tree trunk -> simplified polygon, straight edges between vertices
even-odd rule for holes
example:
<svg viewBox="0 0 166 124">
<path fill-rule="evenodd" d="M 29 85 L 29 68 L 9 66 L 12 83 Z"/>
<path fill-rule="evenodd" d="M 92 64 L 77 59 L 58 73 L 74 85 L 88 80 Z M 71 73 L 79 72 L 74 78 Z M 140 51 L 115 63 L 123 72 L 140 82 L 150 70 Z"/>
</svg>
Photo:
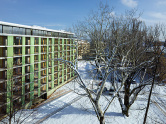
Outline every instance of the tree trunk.
<svg viewBox="0 0 166 124">
<path fill-rule="evenodd" d="M 156 66 L 155 66 L 155 69 L 153 74 L 153 81 L 151 86 L 150 93 L 149 92 L 148 103 L 147 103 L 147 108 L 146 107 L 145 116 L 144 116 L 144 121 L 143 124 L 145 124 L 146 123 L 147 115 L 148 114 L 149 106 L 150 106 L 150 100 L 151 100 L 152 90 L 153 90 L 154 82 L 155 82 L 155 75 L 156 75 L 156 71 L 157 71 L 157 64 L 159 63 L 157 62 Z M 159 59 L 159 58 L 158 58 Z M 158 61 L 159 61 L 159 60 Z"/>
<path fill-rule="evenodd" d="M 122 114 L 127 116 L 128 117 L 129 117 L 128 110 L 129 112 L 129 107 L 126 107 L 122 109 Z"/>
<path fill-rule="evenodd" d="M 123 108 L 122 113 L 128 117 L 130 115 L 128 113 L 130 105 L 129 106 L 129 101 L 130 87 L 130 81 L 127 79 L 124 85 L 125 86 L 125 90 L 124 101 L 125 108 Z"/>
<path fill-rule="evenodd" d="M 105 124 L 104 116 L 100 116 L 100 124 Z"/>
<path fill-rule="evenodd" d="M 9 119 L 9 124 L 11 124 L 11 116 Z"/>
</svg>

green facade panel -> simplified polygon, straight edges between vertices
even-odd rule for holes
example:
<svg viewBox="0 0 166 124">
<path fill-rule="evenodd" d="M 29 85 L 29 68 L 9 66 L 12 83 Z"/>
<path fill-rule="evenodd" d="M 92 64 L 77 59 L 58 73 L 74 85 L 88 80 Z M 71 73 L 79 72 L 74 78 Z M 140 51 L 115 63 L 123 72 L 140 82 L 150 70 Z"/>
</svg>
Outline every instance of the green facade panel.
<svg viewBox="0 0 166 124">
<path fill-rule="evenodd" d="M 12 104 L 13 98 L 13 91 L 12 93 L 13 85 L 13 43 L 14 37 L 12 36 L 8 36 L 7 39 L 7 47 L 8 45 L 7 50 L 7 96 L 6 100 L 7 104 L 6 112 L 8 113 L 12 110 L 13 106 L 13 102 Z"/>
<path fill-rule="evenodd" d="M 59 75 L 60 71 L 60 63 L 62 62 L 58 61 L 58 86 L 60 83 L 60 73 Z M 58 58 L 60 58 L 60 39 L 58 39 Z"/>
<path fill-rule="evenodd" d="M 46 92 L 48 92 L 48 70 L 49 56 L 49 52 L 48 54 L 49 50 L 49 38 L 47 38 L 47 48 L 46 61 L 47 59 L 46 64 Z"/>
<path fill-rule="evenodd" d="M 25 37 L 22 37 L 22 76 L 23 74 L 22 79 L 22 105 L 26 104 L 25 103 Z"/>
<path fill-rule="evenodd" d="M 51 50 L 52 54 L 52 59 L 51 57 L 52 61 L 52 77 L 51 82 L 52 80 L 51 87 L 53 90 L 54 86 L 54 38 L 52 38 L 52 46 L 51 44 L 52 48 L 52 52 Z"/>
<path fill-rule="evenodd" d="M 78 56 L 78 39 L 76 43 L 75 41 L 76 45 L 76 49 L 75 47 L 76 53 L 76 59 L 75 59 L 77 62 L 76 61 L 77 70 L 78 68 L 78 60 L 77 60 Z"/>
<path fill-rule="evenodd" d="M 34 97 L 34 37 L 30 37 L 30 101 L 33 101 Z"/>
<path fill-rule="evenodd" d="M 70 38 L 70 62 L 72 62 L 72 40 Z M 70 67 L 70 79 L 72 76 L 72 69 Z"/>
<path fill-rule="evenodd" d="M 73 48 L 72 46 L 72 51 L 73 59 L 72 57 L 73 61 L 72 61 L 76 67 L 75 62 L 75 52 L 76 50 L 75 49 L 76 45 L 75 47 L 75 42 L 72 38 L 72 42 Z M 73 77 L 75 73 L 73 69 L 72 74 Z"/>
<path fill-rule="evenodd" d="M 65 47 L 66 45 L 65 50 L 65 55 L 66 53 L 65 57 L 66 55 L 65 59 L 66 61 L 68 57 L 67 52 L 67 39 L 65 39 Z M 66 81 L 67 79 L 67 68 L 68 68 L 67 64 L 65 64 L 66 72 L 65 71 L 66 77 Z"/>
<path fill-rule="evenodd" d="M 40 72 L 41 68 L 41 37 L 39 37 L 39 41 L 38 52 L 39 55 L 38 56 L 39 63 L 38 64 L 38 96 L 40 96 L 41 92 L 40 85 L 41 87 L 41 79 L 40 81 L 41 77 L 41 70 Z"/>
<path fill-rule="evenodd" d="M 61 43 L 62 49 L 61 48 L 62 55 L 62 59 L 64 60 L 65 59 L 64 54 L 64 39 L 62 39 L 62 45 Z M 62 83 L 64 83 L 64 62 L 61 62 L 62 66 Z"/>
</svg>

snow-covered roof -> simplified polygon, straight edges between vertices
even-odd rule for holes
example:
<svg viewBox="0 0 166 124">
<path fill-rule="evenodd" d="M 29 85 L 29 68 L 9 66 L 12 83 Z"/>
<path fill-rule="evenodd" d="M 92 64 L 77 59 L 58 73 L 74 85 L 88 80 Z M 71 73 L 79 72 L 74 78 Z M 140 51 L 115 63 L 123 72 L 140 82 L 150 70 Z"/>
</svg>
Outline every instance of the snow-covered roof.
<svg viewBox="0 0 166 124">
<path fill-rule="evenodd" d="M 0 25 L 4 25 L 16 27 L 26 28 L 30 29 L 34 29 L 48 31 L 53 32 L 57 32 L 69 34 L 74 34 L 74 33 L 63 31 L 65 30 L 59 30 L 47 29 L 47 28 L 35 25 L 31 26 L 19 24 L 12 23 L 0 21 Z"/>
</svg>

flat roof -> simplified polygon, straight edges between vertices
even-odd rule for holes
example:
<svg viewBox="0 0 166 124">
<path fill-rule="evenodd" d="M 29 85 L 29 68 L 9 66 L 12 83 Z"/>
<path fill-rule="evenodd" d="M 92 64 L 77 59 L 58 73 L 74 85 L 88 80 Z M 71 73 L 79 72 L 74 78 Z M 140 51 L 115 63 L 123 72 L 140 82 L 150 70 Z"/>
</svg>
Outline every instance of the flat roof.
<svg viewBox="0 0 166 124">
<path fill-rule="evenodd" d="M 75 34 L 73 33 L 60 30 L 47 29 L 47 28 L 35 25 L 31 26 L 19 24 L 6 22 L 0 21 L 0 25 L 12 26 L 13 27 L 18 27 L 30 29 L 43 30 L 53 32 L 57 32 L 69 34 Z"/>
</svg>

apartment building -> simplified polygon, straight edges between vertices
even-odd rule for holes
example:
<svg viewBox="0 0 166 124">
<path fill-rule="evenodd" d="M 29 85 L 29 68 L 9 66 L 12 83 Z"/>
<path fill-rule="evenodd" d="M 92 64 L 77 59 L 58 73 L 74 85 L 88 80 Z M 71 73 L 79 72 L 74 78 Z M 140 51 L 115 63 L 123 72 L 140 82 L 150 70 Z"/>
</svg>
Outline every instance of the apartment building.
<svg viewBox="0 0 166 124">
<path fill-rule="evenodd" d="M 89 58 L 90 54 L 90 42 L 89 42 L 85 40 L 79 40 L 77 41 L 78 47 L 78 59 L 84 59 Z"/>
<path fill-rule="evenodd" d="M 0 21 L 0 114 L 4 113 L 8 113 L 11 107 L 14 108 L 19 108 L 19 107 L 27 104 L 31 106 L 35 100 L 40 97 L 44 97 L 46 98 L 51 94 L 59 87 L 63 85 L 67 82 L 71 80 L 75 77 L 74 72 L 71 68 L 61 61 L 57 61 L 57 59 L 61 59 L 70 61 L 76 64 L 77 56 L 77 51 L 76 53 L 77 46 L 75 41 L 73 37 L 74 34 L 69 32 L 54 30 L 49 29 L 37 26 L 30 26 L 11 23 L 3 22 Z"/>
</svg>

